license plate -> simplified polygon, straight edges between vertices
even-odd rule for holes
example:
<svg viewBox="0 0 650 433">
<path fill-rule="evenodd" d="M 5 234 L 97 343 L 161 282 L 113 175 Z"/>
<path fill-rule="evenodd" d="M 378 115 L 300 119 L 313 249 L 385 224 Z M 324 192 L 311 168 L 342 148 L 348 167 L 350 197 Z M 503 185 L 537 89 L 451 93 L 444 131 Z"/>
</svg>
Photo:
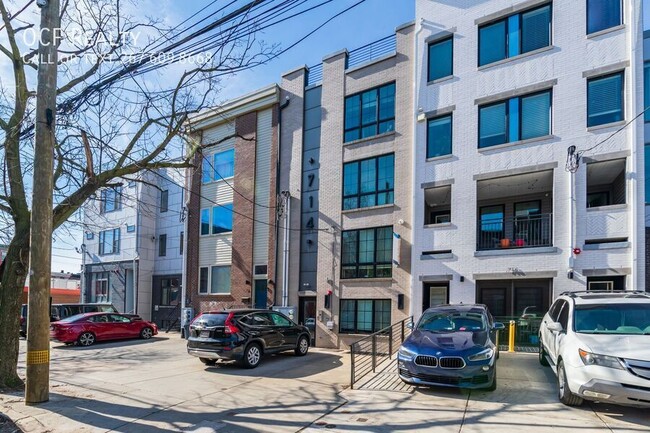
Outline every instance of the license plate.
<svg viewBox="0 0 650 433">
<path fill-rule="evenodd" d="M 203 338 L 208 338 L 209 336 L 209 331 L 201 331 L 200 333 L 200 337 Z"/>
</svg>

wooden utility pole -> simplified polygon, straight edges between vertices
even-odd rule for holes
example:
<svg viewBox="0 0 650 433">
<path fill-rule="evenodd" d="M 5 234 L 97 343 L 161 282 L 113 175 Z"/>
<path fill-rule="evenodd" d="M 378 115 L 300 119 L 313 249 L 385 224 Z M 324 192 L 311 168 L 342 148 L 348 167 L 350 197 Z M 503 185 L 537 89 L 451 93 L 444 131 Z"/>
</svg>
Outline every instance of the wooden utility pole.
<svg viewBox="0 0 650 433">
<path fill-rule="evenodd" d="M 55 141 L 55 126 L 57 75 L 57 49 L 60 37 L 59 0 L 37 0 L 37 4 L 41 9 L 41 20 L 39 46 L 39 58 L 36 108 L 34 174 L 31 218 L 30 276 L 28 306 L 27 357 L 25 400 L 26 404 L 35 404 L 49 401 L 49 362 L 50 358 L 49 341 L 52 230 L 53 190 L 53 157 Z"/>
</svg>

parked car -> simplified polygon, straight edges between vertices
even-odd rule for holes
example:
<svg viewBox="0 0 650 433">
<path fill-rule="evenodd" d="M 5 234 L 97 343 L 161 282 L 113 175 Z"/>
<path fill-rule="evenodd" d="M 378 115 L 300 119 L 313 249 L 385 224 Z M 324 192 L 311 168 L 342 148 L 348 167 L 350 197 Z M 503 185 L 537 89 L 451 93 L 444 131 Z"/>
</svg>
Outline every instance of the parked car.
<svg viewBox="0 0 650 433">
<path fill-rule="evenodd" d="M 75 315 L 84 313 L 97 312 L 118 313 L 118 311 L 111 303 L 87 303 L 71 304 L 52 304 L 50 310 L 50 321 L 53 322 Z M 28 309 L 27 304 L 23 304 L 21 308 L 20 329 L 20 336 L 26 337 L 27 331 L 27 319 Z M 130 317 L 139 317 L 136 315 L 127 315 Z"/>
<path fill-rule="evenodd" d="M 128 316 L 123 314 L 109 313 L 85 313 L 76 315 L 51 323 L 50 330 L 50 338 L 64 343 L 71 344 L 75 343 L 82 346 L 89 346 L 99 341 L 135 338 L 149 339 L 158 333 L 157 325 L 153 322 L 145 321 L 138 317 Z"/>
<path fill-rule="evenodd" d="M 610 292 L 569 292 L 561 294 L 543 318 L 539 334 L 539 360 L 542 365 L 551 366 L 557 377 L 559 400 L 567 406 L 580 406 L 584 399 L 601 402 L 650 407 L 650 293 L 628 291 Z"/>
<path fill-rule="evenodd" d="M 458 387 L 465 388 L 484 388 L 493 391 L 497 387 L 496 362 L 498 355 L 498 348 L 495 343 L 497 330 L 505 328 L 502 323 L 495 323 L 486 306 L 482 305 L 468 305 L 460 304 L 439 306 L 427 309 L 422 315 L 410 335 L 401 346 L 398 352 L 398 370 L 401 380 L 408 384 Z"/>
<path fill-rule="evenodd" d="M 191 322 L 187 345 L 187 350 L 190 355 L 197 357 L 206 365 L 214 365 L 218 359 L 236 360 L 240 362 L 247 368 L 254 368 L 258 366 L 263 355 L 285 351 L 293 350 L 297 356 L 303 356 L 307 354 L 310 343 L 310 336 L 308 328 L 297 324 L 280 312 L 265 310 L 241 309 L 202 313 Z"/>
</svg>

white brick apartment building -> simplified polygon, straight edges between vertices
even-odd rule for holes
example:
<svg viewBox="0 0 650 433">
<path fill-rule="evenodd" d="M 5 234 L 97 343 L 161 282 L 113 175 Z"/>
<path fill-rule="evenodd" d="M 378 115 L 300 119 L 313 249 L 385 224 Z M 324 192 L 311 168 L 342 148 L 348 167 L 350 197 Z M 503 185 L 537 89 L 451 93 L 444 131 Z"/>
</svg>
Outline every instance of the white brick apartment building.
<svg viewBox="0 0 650 433">
<path fill-rule="evenodd" d="M 185 214 L 183 194 L 184 170 L 168 168 L 150 172 L 142 172 L 130 179 L 123 179 L 120 186 L 99 190 L 95 199 L 84 204 L 84 236 L 85 260 L 82 299 L 86 302 L 110 302 L 121 312 L 136 313 L 148 320 L 153 320 L 164 327 L 175 321 L 180 312 L 177 306 L 180 302 L 184 227 L 183 218 Z"/>
<path fill-rule="evenodd" d="M 342 346 L 407 317 L 409 312 L 411 232 L 411 184 L 413 88 L 412 83 L 413 23 L 398 27 L 394 35 L 352 51 L 343 50 L 324 57 L 322 65 L 311 68 L 299 68 L 283 75 L 281 101 L 286 105 L 281 109 L 280 160 L 280 189 L 291 194 L 289 232 L 280 231 L 277 245 L 283 245 L 285 234 L 289 236 L 289 254 L 286 262 L 279 253 L 278 270 L 287 265 L 288 305 L 298 305 L 298 321 L 314 327 L 316 345 L 328 347 Z M 281 272 L 278 276 L 279 288 L 283 284 Z"/>
<path fill-rule="evenodd" d="M 417 317 L 429 305 L 446 302 L 487 303 L 495 316 L 519 316 L 527 306 L 542 313 L 559 292 L 592 289 L 645 289 L 644 188 L 643 122 L 641 118 L 607 141 L 601 143 L 643 110 L 643 36 L 640 0 L 501 0 L 479 1 L 416 0 L 415 129 L 413 208 L 412 313 Z M 565 169 L 570 146 L 583 153 L 575 174 Z"/>
</svg>

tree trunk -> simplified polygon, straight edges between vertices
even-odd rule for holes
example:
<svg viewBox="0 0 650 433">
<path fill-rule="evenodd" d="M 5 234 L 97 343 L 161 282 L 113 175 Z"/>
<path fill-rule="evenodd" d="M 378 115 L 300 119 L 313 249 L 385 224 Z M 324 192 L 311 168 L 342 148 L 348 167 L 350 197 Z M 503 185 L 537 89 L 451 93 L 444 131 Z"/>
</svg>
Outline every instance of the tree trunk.
<svg viewBox="0 0 650 433">
<path fill-rule="evenodd" d="M 0 389 L 15 389 L 23 387 L 23 382 L 17 374 L 17 364 L 19 348 L 19 336 L 21 300 L 28 269 L 29 251 L 29 220 L 16 225 L 16 231 L 0 269 L 0 348 Z"/>
</svg>

